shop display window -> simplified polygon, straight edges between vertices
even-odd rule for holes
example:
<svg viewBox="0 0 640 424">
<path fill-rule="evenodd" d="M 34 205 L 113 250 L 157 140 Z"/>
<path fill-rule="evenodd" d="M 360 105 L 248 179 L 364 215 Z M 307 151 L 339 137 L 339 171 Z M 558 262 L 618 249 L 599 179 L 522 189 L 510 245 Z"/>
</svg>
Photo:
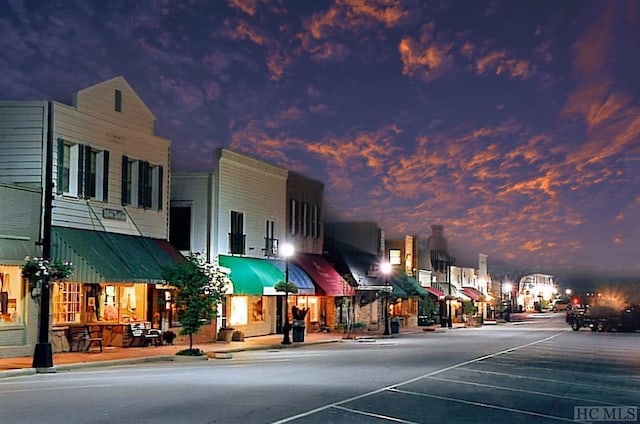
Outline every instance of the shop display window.
<svg viewBox="0 0 640 424">
<path fill-rule="evenodd" d="M 68 323 L 76 323 L 81 321 L 81 284 L 73 282 L 54 282 L 52 285 L 52 297 L 53 319 L 53 324 Z"/>
<path fill-rule="evenodd" d="M 248 317 L 248 297 L 244 296 L 232 296 L 231 299 L 231 313 L 229 321 L 229 326 L 242 325 L 246 325 L 248 322 L 247 315 Z"/>
<path fill-rule="evenodd" d="M 21 323 L 23 323 L 24 309 L 24 284 L 22 284 L 21 271 L 21 267 L 10 267 L 0 267 L 0 326 Z"/>
<path fill-rule="evenodd" d="M 263 300 L 262 296 L 257 298 L 252 298 L 251 307 L 251 318 L 252 322 L 264 322 L 265 318 L 264 315 Z"/>
</svg>

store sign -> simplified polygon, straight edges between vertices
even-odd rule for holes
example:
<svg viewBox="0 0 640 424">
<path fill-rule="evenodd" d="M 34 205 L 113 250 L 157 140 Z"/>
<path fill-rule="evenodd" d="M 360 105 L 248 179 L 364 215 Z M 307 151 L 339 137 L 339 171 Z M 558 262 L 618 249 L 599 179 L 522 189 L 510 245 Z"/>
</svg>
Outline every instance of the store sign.
<svg viewBox="0 0 640 424">
<path fill-rule="evenodd" d="M 105 208 L 103 210 L 103 218 L 107 219 L 111 219 L 121 221 L 126 221 L 126 215 L 124 211 L 120 210 Z"/>
</svg>

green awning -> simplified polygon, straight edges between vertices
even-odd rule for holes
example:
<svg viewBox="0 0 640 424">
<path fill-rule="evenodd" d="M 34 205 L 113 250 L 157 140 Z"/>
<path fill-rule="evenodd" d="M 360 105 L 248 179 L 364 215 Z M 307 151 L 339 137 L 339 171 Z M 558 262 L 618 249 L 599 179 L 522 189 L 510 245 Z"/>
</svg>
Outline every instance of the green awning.
<svg viewBox="0 0 640 424">
<path fill-rule="evenodd" d="M 98 231 L 85 230 L 61 227 L 52 227 L 52 259 L 72 261 L 74 268 L 74 273 L 71 280 L 89 283 L 112 282 L 133 282 L 160 283 L 164 282 L 162 275 L 164 269 L 184 260 L 182 255 L 164 240 L 154 239 L 144 237 Z"/>
<path fill-rule="evenodd" d="M 284 281 L 285 277 L 283 273 L 275 265 L 264 259 L 223 255 L 219 255 L 219 264 L 231 270 L 229 277 L 233 285 L 233 295 L 239 295 L 256 296 L 281 294 L 276 292 L 274 287 L 279 281 Z"/>
<path fill-rule="evenodd" d="M 394 277 L 393 280 L 394 284 L 400 286 L 407 295 L 412 296 L 418 296 L 425 297 L 429 295 L 429 293 L 412 277 L 404 276 L 406 277 Z"/>
</svg>

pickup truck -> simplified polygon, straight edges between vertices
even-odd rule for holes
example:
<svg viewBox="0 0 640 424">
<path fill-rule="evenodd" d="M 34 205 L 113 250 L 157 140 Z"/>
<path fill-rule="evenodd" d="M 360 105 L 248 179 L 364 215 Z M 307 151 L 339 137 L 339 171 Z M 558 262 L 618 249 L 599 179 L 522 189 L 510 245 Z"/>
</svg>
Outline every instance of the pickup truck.
<svg viewBox="0 0 640 424">
<path fill-rule="evenodd" d="M 588 307 L 584 309 L 573 308 L 567 312 L 566 321 L 575 332 L 583 328 L 589 328 L 593 331 L 605 332 L 610 331 L 634 332 L 640 330 L 640 307 L 637 305 L 629 305 L 621 310 L 616 308 L 601 306 Z"/>
</svg>

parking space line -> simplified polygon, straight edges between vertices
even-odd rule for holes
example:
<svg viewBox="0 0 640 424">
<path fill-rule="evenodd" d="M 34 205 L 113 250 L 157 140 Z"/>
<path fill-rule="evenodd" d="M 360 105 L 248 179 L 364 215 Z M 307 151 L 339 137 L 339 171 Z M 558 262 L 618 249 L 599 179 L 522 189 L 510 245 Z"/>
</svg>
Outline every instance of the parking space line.
<svg viewBox="0 0 640 424">
<path fill-rule="evenodd" d="M 467 372 L 507 377 L 515 379 L 525 379 L 546 382 L 558 383 L 565 384 L 569 384 L 573 386 L 581 386 L 591 388 L 593 388 L 593 384 L 590 384 L 572 381 L 568 382 L 565 380 L 558 380 L 554 379 L 537 377 L 521 375 L 522 374 L 514 374 L 492 371 L 475 369 L 466 367 L 462 367 L 457 370 L 463 370 Z M 608 387 L 607 390 L 612 390 L 617 392 L 621 392 L 633 394 L 640 394 L 640 391 L 636 390 L 630 390 L 617 387 Z"/>
<path fill-rule="evenodd" d="M 405 420 L 389 416 L 378 414 L 371 413 L 336 405 L 332 408 L 336 409 L 343 410 L 347 412 L 366 416 L 380 419 L 393 422 L 407 424 L 421 424 L 419 423 Z"/>
<path fill-rule="evenodd" d="M 575 423 L 575 420 L 562 417 L 544 414 L 523 410 L 479 402 L 465 400 L 443 396 L 429 394 L 397 389 L 390 389 L 390 391 L 408 395 L 418 396 L 459 403 L 491 409 L 501 410 L 507 412 L 520 414 L 561 421 Z"/>
<path fill-rule="evenodd" d="M 563 334 L 564 333 L 556 333 L 545 338 L 501 351 L 486 355 L 459 363 L 412 378 L 408 380 L 377 389 L 369 392 L 358 395 L 336 402 L 332 403 L 273 422 L 272 424 L 282 424 L 290 422 L 342 405 L 377 394 L 422 380 L 428 377 L 471 364 L 521 349 L 547 342 Z"/>
<path fill-rule="evenodd" d="M 544 392 L 507 387 L 488 384 L 473 382 L 469 382 L 461 380 L 456 380 L 437 377 L 426 377 L 429 379 L 437 381 L 466 385 L 498 390 L 515 392 L 535 395 L 574 400 L 584 402 L 592 402 L 615 406 L 624 406 L 624 405 L 611 402 L 604 402 L 599 400 L 568 396 L 569 395 L 560 395 Z"/>
</svg>

